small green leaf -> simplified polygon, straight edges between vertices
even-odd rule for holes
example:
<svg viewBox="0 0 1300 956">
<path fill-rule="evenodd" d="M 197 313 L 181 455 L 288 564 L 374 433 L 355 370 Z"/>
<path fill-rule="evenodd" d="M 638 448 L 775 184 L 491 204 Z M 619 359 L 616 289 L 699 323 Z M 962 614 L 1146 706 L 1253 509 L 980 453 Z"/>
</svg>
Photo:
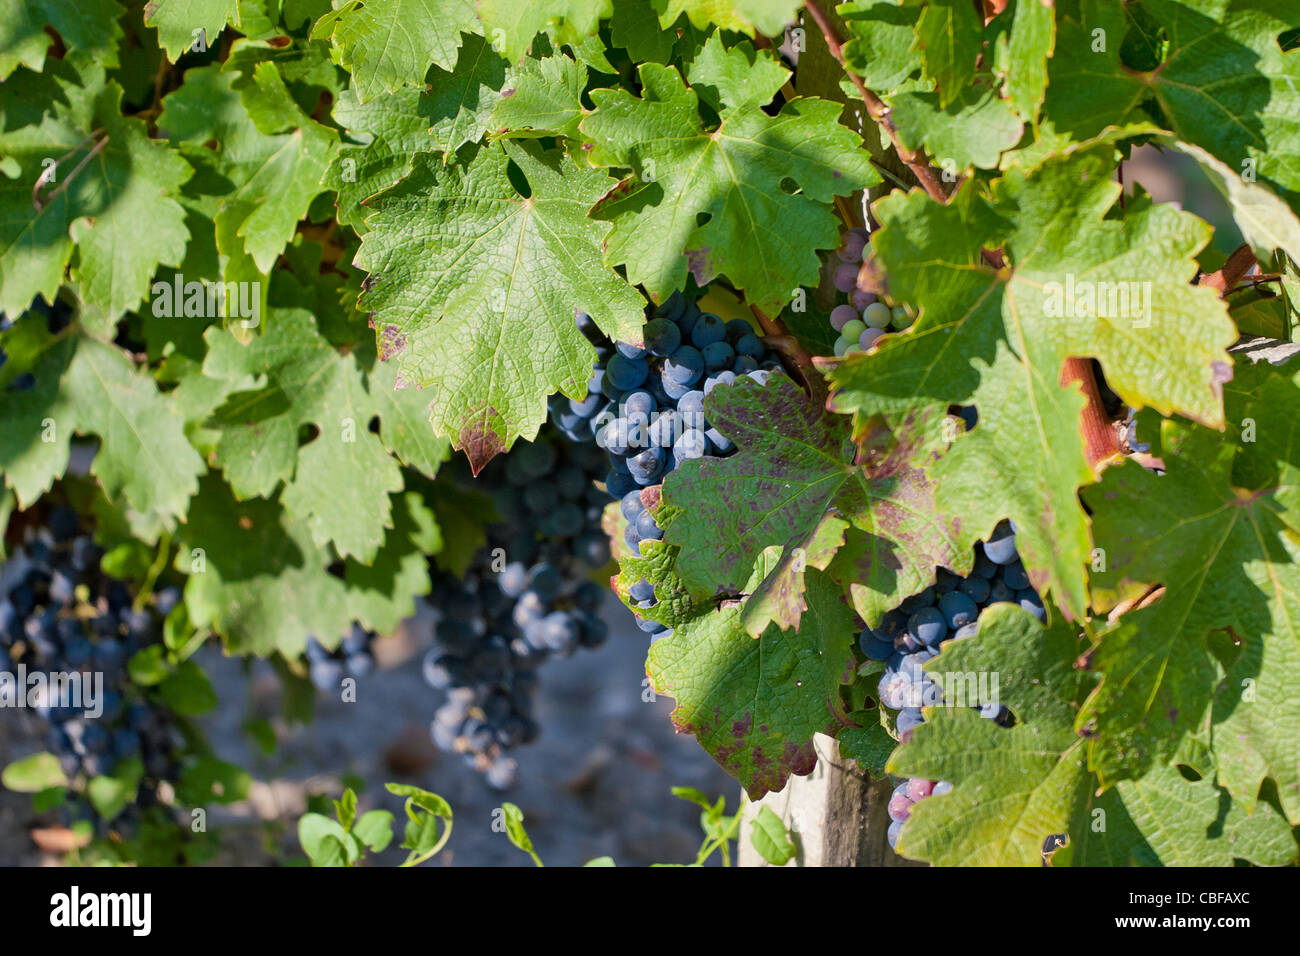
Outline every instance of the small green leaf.
<svg viewBox="0 0 1300 956">
<path fill-rule="evenodd" d="M 299 841 L 307 855 L 313 860 L 313 865 L 334 866 L 346 865 L 345 841 L 348 834 L 338 822 L 318 813 L 306 813 L 298 821 L 298 835 Z M 332 845 L 326 842 L 332 840 Z"/>
<path fill-rule="evenodd" d="M 87 794 L 96 812 L 105 820 L 113 820 L 131 803 L 135 800 L 138 784 L 145 770 L 138 757 L 119 763 L 111 776 L 102 775 L 92 778 L 87 785 Z"/>
<path fill-rule="evenodd" d="M 171 667 L 167 659 L 165 647 L 160 644 L 152 644 L 135 653 L 128 661 L 128 673 L 132 682 L 142 687 L 154 686 L 165 680 L 171 673 Z"/>
<path fill-rule="evenodd" d="M 394 817 L 392 813 L 386 810 L 371 810 L 363 814 L 356 822 L 353 832 L 355 836 L 374 852 L 382 852 L 393 840 L 393 827 Z"/>
<path fill-rule="evenodd" d="M 350 831 L 356 816 L 357 799 L 354 791 L 349 788 L 344 790 L 342 799 L 334 802 L 337 819 L 345 831 Z"/>
<path fill-rule="evenodd" d="M 690 787 L 673 787 L 670 793 L 680 798 L 696 804 L 706 811 L 712 809 L 712 804 L 704 794 L 696 788 Z"/>
<path fill-rule="evenodd" d="M 254 740 L 262 754 L 268 756 L 275 752 L 276 740 L 276 734 L 270 721 L 263 719 L 250 719 L 244 723 L 243 730 Z"/>
<path fill-rule="evenodd" d="M 770 807 L 763 805 L 759 810 L 753 821 L 751 833 L 751 842 L 754 848 L 765 861 L 776 866 L 782 866 L 794 858 L 797 848 L 782 820 Z"/>
<path fill-rule="evenodd" d="M 8 789 L 18 792 L 36 793 L 51 787 L 66 785 L 68 781 L 56 756 L 43 751 L 15 761 L 6 766 L 0 776 L 0 783 Z"/>
<path fill-rule="evenodd" d="M 178 713 L 187 716 L 198 716 L 206 713 L 217 705 L 217 697 L 206 674 L 198 664 L 192 660 L 180 663 L 172 674 L 163 680 L 159 686 L 159 691 L 164 700 Z"/>
<path fill-rule="evenodd" d="M 512 845 L 528 854 L 538 866 L 542 866 L 541 861 L 535 852 L 531 841 L 523 825 L 524 815 L 518 806 L 512 803 L 506 802 L 500 807 L 504 813 L 506 833 Z"/>
</svg>

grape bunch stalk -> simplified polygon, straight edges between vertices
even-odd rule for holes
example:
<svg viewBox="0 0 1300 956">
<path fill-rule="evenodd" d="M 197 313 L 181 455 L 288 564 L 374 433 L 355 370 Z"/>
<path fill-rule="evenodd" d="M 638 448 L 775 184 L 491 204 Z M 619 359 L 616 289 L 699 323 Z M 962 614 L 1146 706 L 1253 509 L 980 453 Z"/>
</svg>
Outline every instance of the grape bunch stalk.
<svg viewBox="0 0 1300 956">
<path fill-rule="evenodd" d="M 177 733 L 170 710 L 149 691 L 132 681 L 127 665 L 133 655 L 162 641 L 162 621 L 181 599 L 179 589 L 169 586 L 152 595 L 150 601 L 137 608 L 127 584 L 104 573 L 99 565 L 102 555 L 74 510 L 56 506 L 40 524 L 24 515 L 25 538 L 0 567 L 0 671 L 12 673 L 18 665 L 47 676 L 80 674 L 94 684 L 102 674 L 102 691 L 97 707 L 87 708 L 88 700 L 56 699 L 52 694 L 37 702 L 36 712 L 48 722 L 48 745 L 70 782 L 66 815 L 76 819 L 97 819 L 82 795 L 88 779 L 115 773 L 128 761 L 139 761 L 143 774 L 137 789 L 135 808 L 142 809 L 157 804 L 160 784 L 177 779 L 179 769 Z"/>
<path fill-rule="evenodd" d="M 1003 520 L 986 541 L 976 543 L 973 570 L 963 578 L 943 568 L 937 569 L 935 584 L 903 601 L 898 607 L 886 613 L 877 628 L 864 627 L 858 638 L 859 648 L 868 660 L 886 662 L 877 687 L 877 698 L 882 705 L 897 712 L 894 724 L 903 742 L 924 720 L 922 707 L 943 705 L 943 691 L 925 672 L 925 664 L 937 656 L 946 641 L 968 639 L 978 634 L 978 620 L 984 609 L 998 602 L 1013 602 L 1045 623 L 1047 614 L 1041 598 L 1034 589 L 1016 549 L 1014 523 Z M 899 783 L 889 801 L 890 825 L 887 838 L 894 848 L 915 803 L 933 794 L 943 794 L 952 788 L 949 782 L 912 778 Z M 981 716 L 1004 726 L 1012 726 L 1016 718 L 993 695 L 972 704 Z"/>
<path fill-rule="evenodd" d="M 589 576 L 609 561 L 608 541 L 599 529 L 607 494 L 594 482 L 604 469 L 603 457 L 589 438 L 583 443 L 561 441 L 553 429 L 545 428 L 535 442 L 519 444 L 510 454 L 492 461 L 474 483 L 489 492 L 500 520 L 487 528 L 487 545 L 477 551 L 467 572 L 460 576 L 434 568 L 430 601 L 438 614 L 435 646 L 424 659 L 425 681 L 447 695 L 432 720 L 431 737 L 440 750 L 461 754 L 496 789 L 513 785 L 518 768 L 507 751 L 537 738 L 540 729 L 532 713 L 540 666 L 547 660 L 604 644 L 608 629 L 598 613 L 604 592 Z"/>
</svg>

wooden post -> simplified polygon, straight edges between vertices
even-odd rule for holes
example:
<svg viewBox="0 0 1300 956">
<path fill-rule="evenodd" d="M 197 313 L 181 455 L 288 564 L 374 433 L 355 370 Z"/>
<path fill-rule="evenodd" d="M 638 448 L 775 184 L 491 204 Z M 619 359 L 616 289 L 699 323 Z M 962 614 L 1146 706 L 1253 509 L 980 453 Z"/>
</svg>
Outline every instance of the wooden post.
<svg viewBox="0 0 1300 956">
<path fill-rule="evenodd" d="M 893 784 L 887 780 L 874 781 L 852 761 L 839 758 L 837 741 L 819 733 L 813 742 L 818 755 L 817 768 L 808 776 L 791 778 L 784 789 L 745 806 L 738 849 L 738 863 L 742 866 L 769 866 L 753 848 L 751 840 L 752 820 L 762 806 L 767 806 L 781 818 L 794 837 L 798 853 L 786 866 L 868 867 L 873 866 L 923 866 L 895 855 L 885 838 L 889 822 L 887 806 Z"/>
</svg>

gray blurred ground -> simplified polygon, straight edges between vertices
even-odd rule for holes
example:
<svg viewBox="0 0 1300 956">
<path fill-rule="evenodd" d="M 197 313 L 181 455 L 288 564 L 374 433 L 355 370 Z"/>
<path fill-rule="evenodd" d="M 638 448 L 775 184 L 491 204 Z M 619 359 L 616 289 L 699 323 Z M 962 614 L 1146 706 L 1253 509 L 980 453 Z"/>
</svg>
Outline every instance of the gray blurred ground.
<svg viewBox="0 0 1300 956">
<path fill-rule="evenodd" d="M 410 782 L 440 794 L 454 807 L 454 829 L 446 849 L 429 865 L 533 865 L 492 827 L 494 812 L 504 799 L 519 804 L 536 850 L 547 865 L 577 865 L 597 856 L 610 855 L 620 864 L 693 861 L 700 842 L 697 809 L 669 793 L 673 785 L 693 786 L 712 796 L 725 793 L 733 810 L 740 790 L 688 736 L 675 735 L 667 718 L 672 700 L 642 701 L 646 637 L 635 628 L 630 614 L 610 594 L 605 612 L 611 635 L 604 647 L 545 664 L 536 708 L 543 735 L 534 744 L 516 749 L 520 783 L 505 794 L 494 791 L 458 757 L 435 752 L 426 733 L 440 695 L 424 685 L 419 664 L 429 640 L 427 623 L 412 621 L 399 634 L 377 642 L 378 670 L 359 680 L 355 704 L 318 696 L 315 722 L 290 726 L 280 718 L 279 683 L 268 665 L 259 663 L 246 675 L 244 663 L 209 647 L 199 657 L 219 696 L 219 707 L 201 723 L 220 757 L 248 769 L 255 781 L 247 802 L 209 809 L 209 828 L 222 832 L 221 863 L 264 866 L 300 857 L 294 827 L 309 794 L 340 795 L 346 773 L 365 781 L 359 809 L 386 808 L 396 814 L 399 843 L 403 804 L 384 790 L 385 781 Z M 34 849 L 27 830 L 35 821 L 28 796 L 0 790 L 0 866 L 31 865 L 55 861 Z M 0 765 L 44 747 L 44 723 L 19 712 L 0 710 Z M 250 718 L 270 719 L 279 741 L 274 755 L 264 757 L 241 727 Z M 383 866 L 401 862 L 406 853 L 393 848 L 377 858 Z"/>
</svg>

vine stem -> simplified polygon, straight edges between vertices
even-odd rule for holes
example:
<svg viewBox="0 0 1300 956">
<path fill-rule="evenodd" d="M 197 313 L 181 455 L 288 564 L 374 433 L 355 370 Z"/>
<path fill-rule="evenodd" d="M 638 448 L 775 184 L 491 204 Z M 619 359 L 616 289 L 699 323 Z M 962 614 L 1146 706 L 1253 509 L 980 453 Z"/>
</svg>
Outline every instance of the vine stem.
<svg viewBox="0 0 1300 956">
<path fill-rule="evenodd" d="M 1077 381 L 1086 400 L 1085 408 L 1080 413 L 1081 430 L 1084 439 L 1085 455 L 1089 464 L 1095 471 L 1100 463 L 1115 456 L 1119 450 L 1117 436 L 1105 412 L 1097 383 L 1093 374 L 1090 359 L 1070 357 L 1063 363 L 1060 380 L 1063 387 Z"/>
<path fill-rule="evenodd" d="M 1090 467 L 1095 471 L 1100 463 L 1114 457 L 1119 451 L 1118 440 L 1105 409 L 1090 361 L 1083 358 L 1069 357 L 1064 361 L 1061 372 L 1060 382 L 1063 387 L 1077 381 L 1087 403 L 1080 414 L 1081 432 L 1084 440 L 1085 456 Z M 1005 256 L 1001 250 L 984 249 L 981 253 L 983 259 L 992 269 L 1001 270 L 1006 267 Z"/>
<path fill-rule="evenodd" d="M 811 356 L 794 335 L 789 332 L 779 318 L 770 317 L 755 305 L 750 304 L 750 309 L 764 331 L 764 342 L 774 348 L 787 360 L 787 366 L 793 365 L 792 373 L 811 394 L 817 394 L 822 388 L 823 379 L 815 370 Z"/>
<path fill-rule="evenodd" d="M 1231 253 L 1221 269 L 1215 272 L 1203 275 L 1198 284 L 1215 289 L 1223 297 L 1233 290 L 1244 277 L 1257 263 L 1255 256 L 1249 245 L 1243 243 Z"/>
<path fill-rule="evenodd" d="M 937 202 L 946 203 L 948 198 L 933 169 L 920 151 L 907 150 L 900 140 L 898 131 L 890 116 L 890 110 L 876 94 L 867 87 L 861 78 L 848 68 L 843 56 L 841 39 L 825 13 L 815 0 L 806 0 L 805 9 L 813 19 L 824 36 L 828 49 L 857 89 L 870 117 L 885 129 L 900 159 L 911 171 L 927 194 Z"/>
</svg>

